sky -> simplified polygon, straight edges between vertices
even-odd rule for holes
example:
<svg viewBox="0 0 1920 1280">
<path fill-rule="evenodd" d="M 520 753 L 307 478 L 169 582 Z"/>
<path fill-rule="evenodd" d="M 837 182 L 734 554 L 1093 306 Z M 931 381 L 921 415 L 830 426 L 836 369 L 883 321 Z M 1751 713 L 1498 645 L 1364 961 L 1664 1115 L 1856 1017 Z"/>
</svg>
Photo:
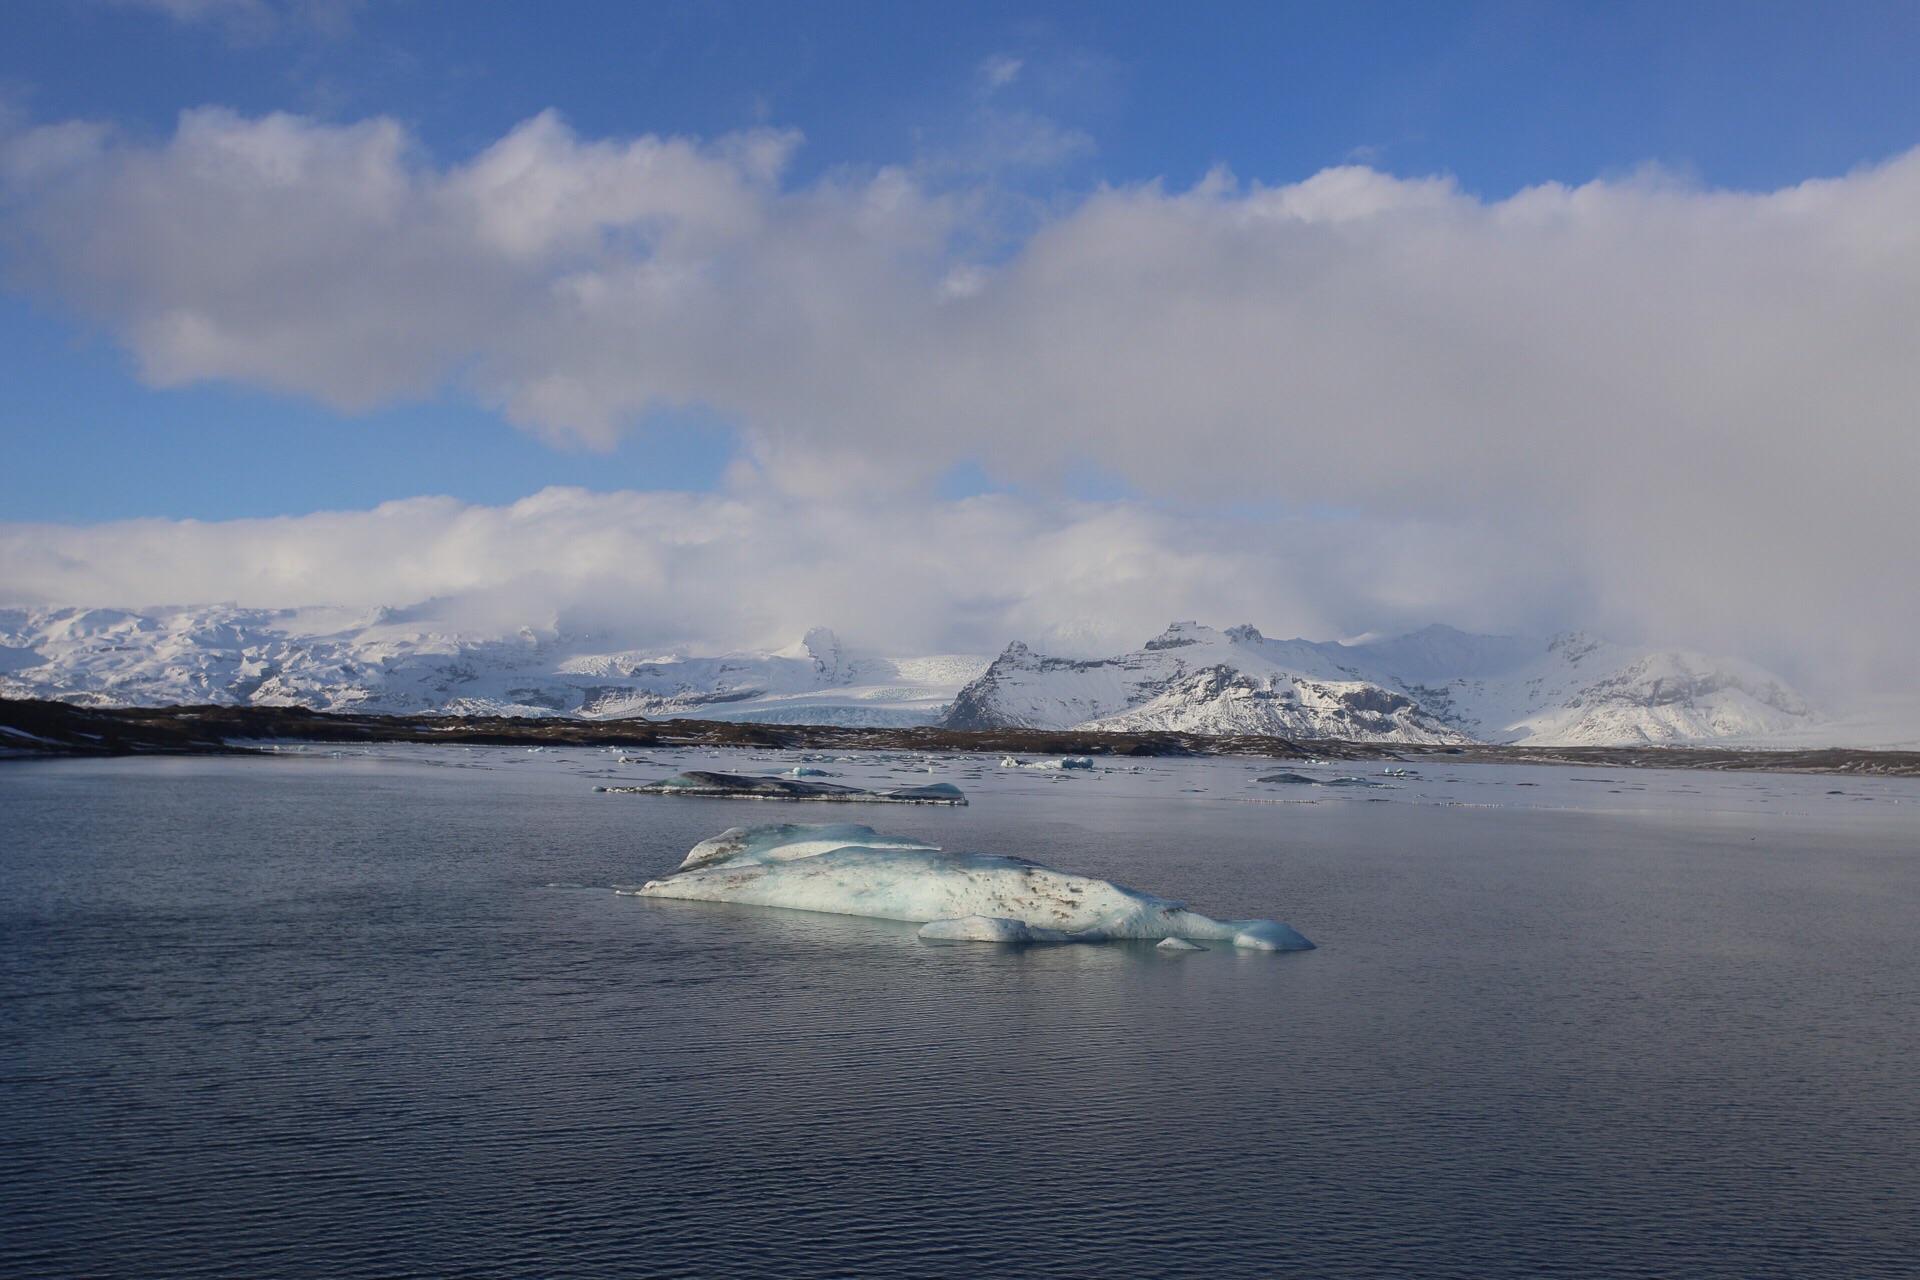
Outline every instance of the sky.
<svg viewBox="0 0 1920 1280">
<path fill-rule="evenodd" d="M 8 10 L 0 67 L 0 606 L 435 602 L 481 626 L 597 626 L 648 644 L 774 648 L 821 624 L 876 650 L 992 652 L 1014 637 L 1073 653 L 1130 648 L 1176 617 L 1333 639 L 1429 624 L 1533 635 L 1574 627 L 1760 661 L 1817 690 L 1920 689 L 1914 483 L 1920 463 L 1920 3 L 1034 5 L 435 3 L 425 0 L 29 0 Z"/>
</svg>

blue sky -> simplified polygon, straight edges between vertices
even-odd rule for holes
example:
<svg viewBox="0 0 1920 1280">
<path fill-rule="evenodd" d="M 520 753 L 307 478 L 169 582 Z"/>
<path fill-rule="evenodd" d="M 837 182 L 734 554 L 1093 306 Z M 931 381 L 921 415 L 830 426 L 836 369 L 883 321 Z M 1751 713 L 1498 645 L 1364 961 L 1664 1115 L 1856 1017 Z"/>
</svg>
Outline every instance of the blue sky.
<svg viewBox="0 0 1920 1280">
<path fill-rule="evenodd" d="M 110 120 L 137 137 L 164 138 L 183 109 L 217 103 L 251 116 L 285 110 L 337 121 L 393 115 L 440 161 L 468 158 L 529 116 L 556 107 L 583 136 L 716 135 L 764 123 L 805 134 L 791 174 L 798 183 L 837 167 L 909 162 L 934 150 L 964 151 L 981 129 L 980 68 L 991 58 L 1019 59 L 1023 73 L 999 108 L 1043 116 L 1091 140 L 1083 153 L 1014 181 L 1044 200 L 1073 200 L 1096 184 L 1160 179 L 1183 188 L 1222 162 L 1243 177 L 1281 184 L 1354 159 L 1404 177 L 1444 172 L 1488 198 L 1546 181 L 1578 183 L 1660 163 L 1708 185 L 1763 190 L 1885 159 L 1920 140 L 1920 7 L 1912 4 L 1227 4 L 1204 6 L 975 4 L 386 4 L 267 7 L 42 0 L 15 8 L 0 46 L 0 85 L 17 118 Z M 13 461 L 0 484 L 0 518 L 73 522 L 143 515 L 214 518 L 354 507 L 428 491 L 499 503 L 548 483 L 614 488 L 712 488 L 731 454 L 724 418 L 699 412 L 668 415 L 606 454 L 540 443 L 468 400 L 439 394 L 349 415 L 228 380 L 149 390 L 113 338 L 47 295 L 0 297 L 0 434 Z M 291 434 L 310 443 L 293 457 L 257 442 Z"/>
<path fill-rule="evenodd" d="M 1920 3 L 924 4 L 508 4 L 306 0 L 35 0 L 9 9 L 0 56 L 0 603 L 411 602 L 483 595 L 504 611 L 614 600 L 664 643 L 775 644 L 821 622 L 920 651 L 1017 635 L 1099 648 L 1189 616 L 1323 638 L 1428 624 L 1537 633 L 1579 624 L 1811 670 L 1901 671 L 1920 613 L 1909 481 L 1920 465 L 1911 411 L 1920 394 Z M 889 614 L 872 584 L 910 580 L 926 588 Z M 366 547 L 396 548 L 374 574 Z"/>
</svg>

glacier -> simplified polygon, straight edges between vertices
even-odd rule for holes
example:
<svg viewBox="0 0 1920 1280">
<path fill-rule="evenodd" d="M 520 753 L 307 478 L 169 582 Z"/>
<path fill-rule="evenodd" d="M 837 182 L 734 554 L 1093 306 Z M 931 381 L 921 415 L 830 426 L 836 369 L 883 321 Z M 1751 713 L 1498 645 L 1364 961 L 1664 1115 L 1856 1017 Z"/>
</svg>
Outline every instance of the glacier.
<svg viewBox="0 0 1920 1280">
<path fill-rule="evenodd" d="M 637 896 L 737 903 L 923 923 L 920 936 L 931 941 L 978 941 L 1008 943 L 1083 943 L 1119 940 L 1212 940 L 1254 951 L 1308 950 L 1314 945 L 1289 926 L 1273 920 L 1219 920 L 1188 910 L 1184 904 L 1092 877 L 1056 870 L 1018 857 L 948 851 L 925 841 L 890 836 L 853 824 L 776 824 L 733 828 L 694 846 L 673 873 L 642 885 Z"/>
</svg>

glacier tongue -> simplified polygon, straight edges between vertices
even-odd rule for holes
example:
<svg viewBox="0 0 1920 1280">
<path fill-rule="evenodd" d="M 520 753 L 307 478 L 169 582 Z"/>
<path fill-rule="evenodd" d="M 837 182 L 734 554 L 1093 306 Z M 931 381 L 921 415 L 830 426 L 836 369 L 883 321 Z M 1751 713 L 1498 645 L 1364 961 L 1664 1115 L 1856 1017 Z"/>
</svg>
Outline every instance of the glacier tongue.
<svg viewBox="0 0 1920 1280">
<path fill-rule="evenodd" d="M 1248 950 L 1305 950 L 1314 945 L 1289 926 L 1270 920 L 1221 921 L 1186 909 L 1184 904 L 1091 877 L 1055 870 L 1016 857 L 948 852 L 927 843 L 883 836 L 863 825 L 782 825 L 731 829 L 694 847 L 673 874 L 645 883 L 639 896 L 731 902 L 925 923 L 922 935 L 930 939 L 1035 943 L 1181 938 L 1225 941 Z"/>
</svg>

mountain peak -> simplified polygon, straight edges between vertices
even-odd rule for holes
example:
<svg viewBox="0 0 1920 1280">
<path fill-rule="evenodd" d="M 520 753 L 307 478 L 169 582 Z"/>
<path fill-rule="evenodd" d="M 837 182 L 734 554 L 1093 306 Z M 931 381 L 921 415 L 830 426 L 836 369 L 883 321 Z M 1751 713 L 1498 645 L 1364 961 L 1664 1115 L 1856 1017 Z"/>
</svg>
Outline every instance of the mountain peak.
<svg viewBox="0 0 1920 1280">
<path fill-rule="evenodd" d="M 1200 643 L 1219 634 L 1211 628 L 1203 626 L 1196 621 L 1189 620 L 1172 622 L 1162 634 L 1146 643 L 1144 647 L 1145 651 L 1160 651 L 1178 648 Z"/>
</svg>

